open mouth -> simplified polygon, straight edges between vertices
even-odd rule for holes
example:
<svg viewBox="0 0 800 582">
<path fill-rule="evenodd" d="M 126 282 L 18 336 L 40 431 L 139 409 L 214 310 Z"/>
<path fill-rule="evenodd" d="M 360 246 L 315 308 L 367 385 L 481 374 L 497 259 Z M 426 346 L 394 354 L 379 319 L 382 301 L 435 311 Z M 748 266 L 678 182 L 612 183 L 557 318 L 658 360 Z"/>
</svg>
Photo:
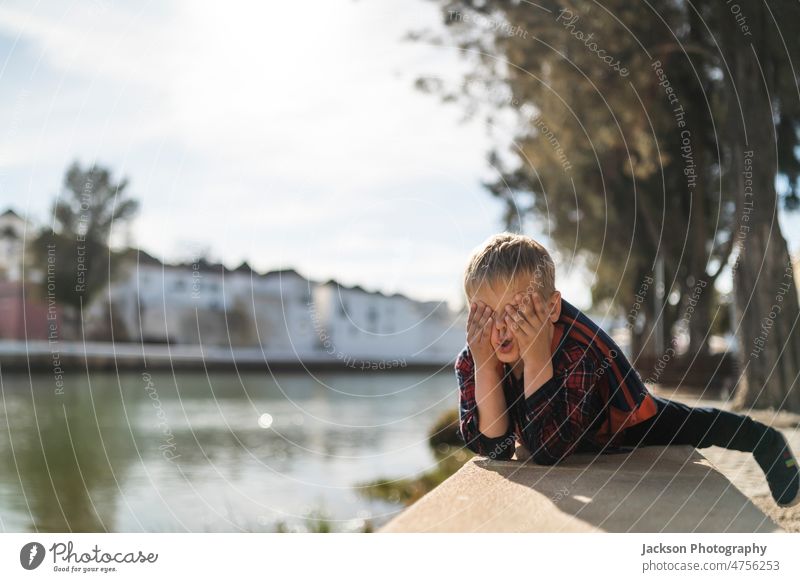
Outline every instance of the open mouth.
<svg viewBox="0 0 800 582">
<path fill-rule="evenodd" d="M 504 353 L 508 352 L 511 350 L 513 341 L 512 339 L 507 339 L 501 343 L 497 348 L 499 352 Z"/>
</svg>

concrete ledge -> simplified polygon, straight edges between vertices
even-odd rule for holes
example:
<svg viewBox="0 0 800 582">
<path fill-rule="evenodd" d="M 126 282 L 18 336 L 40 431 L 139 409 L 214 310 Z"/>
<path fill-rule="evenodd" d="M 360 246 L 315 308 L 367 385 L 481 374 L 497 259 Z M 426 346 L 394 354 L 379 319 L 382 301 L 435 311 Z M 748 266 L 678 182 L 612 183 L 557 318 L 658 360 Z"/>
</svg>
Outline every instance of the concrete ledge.
<svg viewBox="0 0 800 582">
<path fill-rule="evenodd" d="M 521 461 L 493 461 L 484 457 L 475 457 L 443 483 L 381 528 L 379 532 L 738 532 L 776 532 L 783 531 L 734 486 L 704 457 L 694 448 L 686 446 L 642 447 L 630 453 L 601 455 L 582 454 L 573 456 L 557 466 L 543 466 Z"/>
</svg>

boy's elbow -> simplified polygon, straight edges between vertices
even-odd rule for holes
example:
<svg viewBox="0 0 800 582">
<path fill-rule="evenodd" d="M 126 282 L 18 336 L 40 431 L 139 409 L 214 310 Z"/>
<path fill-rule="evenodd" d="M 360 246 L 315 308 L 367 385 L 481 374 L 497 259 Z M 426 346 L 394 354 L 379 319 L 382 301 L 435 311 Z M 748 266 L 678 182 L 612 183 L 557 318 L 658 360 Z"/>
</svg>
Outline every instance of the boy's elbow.
<svg viewBox="0 0 800 582">
<path fill-rule="evenodd" d="M 499 437 L 487 437 L 479 432 L 468 439 L 464 438 L 463 432 L 461 435 L 467 449 L 478 455 L 486 457 L 493 460 L 509 460 L 513 457 L 515 450 L 513 434 L 509 434 Z"/>
<path fill-rule="evenodd" d="M 465 441 L 464 442 L 466 448 L 473 453 L 478 455 L 482 454 L 480 447 L 476 439 L 468 440 L 461 439 Z"/>
<path fill-rule="evenodd" d="M 512 438 L 491 449 L 488 450 L 486 456 L 493 460 L 511 460 L 515 452 L 515 446 Z"/>
</svg>

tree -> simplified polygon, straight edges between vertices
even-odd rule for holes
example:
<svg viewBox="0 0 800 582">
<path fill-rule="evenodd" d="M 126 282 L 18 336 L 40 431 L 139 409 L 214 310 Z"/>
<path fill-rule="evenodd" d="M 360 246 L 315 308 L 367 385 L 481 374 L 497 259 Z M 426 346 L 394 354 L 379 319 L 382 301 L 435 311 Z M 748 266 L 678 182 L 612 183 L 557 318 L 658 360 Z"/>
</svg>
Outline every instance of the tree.
<svg viewBox="0 0 800 582">
<path fill-rule="evenodd" d="M 442 6 L 447 44 L 458 46 L 470 69 L 460 86 L 452 87 L 437 79 L 423 79 L 419 87 L 465 103 L 468 112 L 486 108 L 490 127 L 510 113 L 514 137 L 488 158 L 501 177 L 486 187 L 508 205 L 506 224 L 515 229 L 525 214 L 534 214 L 555 246 L 567 257 L 583 253 L 596 273 L 592 297 L 631 307 L 642 284 L 663 263 L 665 298 L 653 300 L 651 288 L 639 312 L 645 326 L 634 328 L 635 354 L 659 355 L 655 346 L 669 342 L 676 327 L 687 323 L 692 355 L 706 354 L 709 331 L 721 314 L 713 283 L 729 270 L 730 258 L 737 255 L 736 297 L 742 311 L 740 340 L 746 351 L 769 313 L 768 299 L 787 273 L 788 253 L 777 220 L 776 170 L 788 179 L 787 207 L 796 207 L 800 164 L 796 156 L 798 108 L 797 80 L 791 65 L 799 48 L 795 34 L 767 30 L 772 6 L 786 27 L 799 8 L 787 0 L 778 3 L 738 2 L 735 14 L 730 4 L 717 1 L 629 3 L 619 0 L 527 3 L 516 0 L 435 0 Z M 787 281 L 785 319 L 772 335 L 777 348 L 754 367 L 752 359 L 746 365 L 748 378 L 755 373 L 760 387 L 768 377 L 762 363 L 775 363 L 781 347 L 786 347 L 770 388 L 774 397 L 767 401 L 797 410 L 793 396 L 784 399 L 794 384 L 797 334 L 791 335 L 797 303 L 793 282 Z M 767 185 L 760 193 L 770 201 L 749 217 L 751 232 L 745 247 L 737 246 L 743 213 L 742 154 L 745 147 L 773 153 L 760 157 L 758 183 Z M 742 14 L 760 14 L 761 41 L 742 37 Z M 747 133 L 748 143 L 729 137 L 741 125 L 760 127 Z M 755 311 L 746 297 L 761 284 L 766 287 Z M 732 89 L 732 75 L 740 96 L 746 84 L 747 107 Z M 759 53 L 766 83 L 754 83 L 763 77 L 752 56 Z M 444 43 L 439 36 L 426 33 L 414 37 Z M 757 279 L 762 258 L 767 267 Z"/>
<path fill-rule="evenodd" d="M 800 312 L 792 262 L 778 220 L 779 198 L 775 185 L 777 172 L 787 177 L 790 188 L 783 198 L 788 208 L 797 208 L 798 164 L 796 153 L 800 115 L 800 96 L 795 68 L 800 56 L 800 44 L 792 27 L 800 17 L 800 8 L 796 2 L 780 1 L 768 3 L 743 0 L 736 5 L 746 20 L 737 19 L 725 5 L 708 2 L 700 7 L 718 27 L 721 54 L 730 73 L 725 133 L 737 171 L 730 172 L 731 189 L 737 192 L 738 225 L 737 255 L 733 270 L 737 320 L 735 324 L 740 339 L 743 374 L 736 396 L 737 407 L 774 407 L 800 412 L 800 394 L 796 389 L 800 365 L 800 335 L 797 324 Z"/>
<path fill-rule="evenodd" d="M 53 227 L 44 229 L 31 243 L 31 253 L 39 269 L 45 273 L 42 292 L 47 294 L 49 285 L 56 301 L 66 308 L 77 327 L 83 310 L 99 292 L 112 280 L 118 265 L 109 246 L 109 238 L 114 227 L 118 228 L 133 218 L 138 210 L 138 201 L 126 197 L 127 179 L 116 182 L 109 170 L 94 165 L 84 170 L 76 161 L 66 172 L 62 191 L 52 206 Z M 72 329 L 76 337 L 80 337 L 80 327 Z"/>
<path fill-rule="evenodd" d="M 489 161 L 501 176 L 487 188 L 508 204 L 506 227 L 516 228 L 522 214 L 531 213 L 539 217 L 546 234 L 567 257 L 580 252 L 589 258 L 589 268 L 598 274 L 592 289 L 593 301 L 611 300 L 629 312 L 644 281 L 655 274 L 658 258 L 664 262 L 665 298 L 655 301 L 652 287 L 638 311 L 645 326 L 634 328 L 635 352 L 657 357 L 656 346 L 670 342 L 674 325 L 679 321 L 700 282 L 710 289 L 727 261 L 731 249 L 724 234 L 732 228 L 733 207 L 713 185 L 719 169 L 706 161 L 717 146 L 714 138 L 700 132 L 692 141 L 692 154 L 698 158 L 687 177 L 681 152 L 682 138 L 674 109 L 652 67 L 653 62 L 677 54 L 675 34 L 661 21 L 678 22 L 687 17 L 681 3 L 663 4 L 659 15 L 639 5 L 622 2 L 571 2 L 569 9 L 556 2 L 526 3 L 507 1 L 483 2 L 466 0 L 441 2 L 448 34 L 474 66 L 456 91 L 427 80 L 420 86 L 466 102 L 472 111 L 484 96 L 491 96 L 489 123 L 509 112 L 517 129 L 508 152 L 490 152 Z M 686 106 L 713 81 L 695 71 L 695 64 L 685 59 L 669 75 L 670 86 Z M 706 352 L 713 301 L 712 293 L 701 293 L 688 324 L 694 352 Z M 691 109 L 695 124 L 709 125 L 710 110 Z M 690 42 L 691 27 L 681 29 L 679 42 Z M 660 339 L 656 337 L 658 320 L 663 322 Z"/>
</svg>

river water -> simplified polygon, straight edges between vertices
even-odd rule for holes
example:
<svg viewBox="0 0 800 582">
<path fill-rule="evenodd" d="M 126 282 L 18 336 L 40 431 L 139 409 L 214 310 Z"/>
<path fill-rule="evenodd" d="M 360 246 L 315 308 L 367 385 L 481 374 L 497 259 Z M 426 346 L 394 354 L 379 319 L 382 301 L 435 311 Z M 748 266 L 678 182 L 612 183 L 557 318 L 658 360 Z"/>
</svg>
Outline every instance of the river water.
<svg viewBox="0 0 800 582">
<path fill-rule="evenodd" d="M 335 531 L 358 531 L 367 521 L 377 527 L 401 511 L 401 505 L 370 499 L 359 493 L 359 484 L 374 479 L 412 477 L 436 465 L 427 441 L 427 433 L 442 412 L 457 407 L 457 388 L 451 367 L 435 372 L 404 371 L 377 372 L 215 373 L 181 372 L 67 374 L 61 387 L 50 374 L 2 374 L 0 397 L 0 531 L 75 531 L 143 532 L 274 531 L 282 524 L 291 530 L 304 529 L 312 516 L 323 516 Z"/>
</svg>

